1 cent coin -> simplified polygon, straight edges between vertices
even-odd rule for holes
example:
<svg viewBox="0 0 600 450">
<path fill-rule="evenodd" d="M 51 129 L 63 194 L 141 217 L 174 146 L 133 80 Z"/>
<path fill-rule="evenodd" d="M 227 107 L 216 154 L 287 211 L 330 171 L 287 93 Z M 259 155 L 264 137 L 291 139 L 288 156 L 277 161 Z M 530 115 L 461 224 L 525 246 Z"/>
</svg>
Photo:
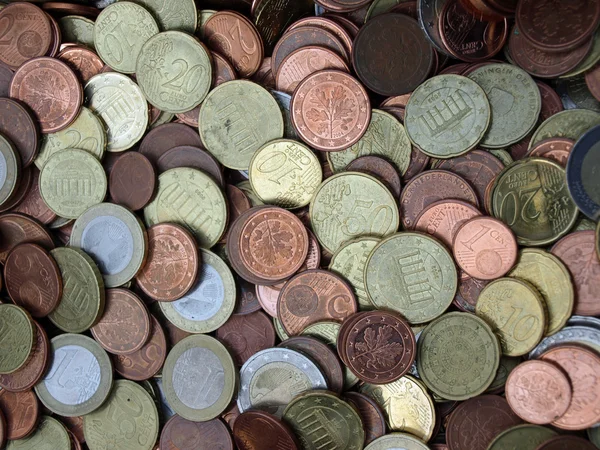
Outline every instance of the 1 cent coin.
<svg viewBox="0 0 600 450">
<path fill-rule="evenodd" d="M 154 168 L 148 159 L 141 153 L 132 151 L 124 154 L 117 160 L 110 171 L 109 186 L 109 192 L 112 201 L 128 208 L 134 211 L 139 210 L 146 206 L 151 200 L 154 193 L 156 182 L 156 174 Z"/>
<path fill-rule="evenodd" d="M 234 315 L 230 317 L 228 321 L 217 330 L 216 336 L 228 349 L 231 353 L 237 365 L 241 366 L 254 354 L 262 350 L 275 346 L 275 330 L 271 319 L 269 319 L 265 313 L 259 311 L 250 314 L 242 315 Z"/>
<path fill-rule="evenodd" d="M 276 417 L 264 411 L 248 411 L 241 414 L 236 420 L 233 427 L 233 434 L 237 447 L 241 450 L 275 449 L 296 450 L 300 448 L 297 444 L 296 438 L 292 430 L 282 421 Z"/>
<path fill-rule="evenodd" d="M 41 225 L 36 221 L 22 214 L 11 213 L 0 216 L 0 262 L 5 263 L 9 253 L 13 248 L 20 244 L 28 242 L 36 243 L 47 250 L 52 250 L 55 246 L 53 239 L 49 232 Z"/>
<path fill-rule="evenodd" d="M 40 412 L 39 404 L 36 396 L 34 392 L 30 390 L 18 393 L 14 393 L 4 389 L 0 393 L 0 409 L 4 416 L 6 423 L 6 437 L 10 440 L 16 440 L 25 438 L 35 430 L 39 418 Z"/>
<path fill-rule="evenodd" d="M 223 421 L 219 418 L 204 422 L 194 422 L 175 415 L 165 424 L 160 436 L 159 447 L 170 450 L 211 450 L 215 449 L 224 450 L 234 450 L 233 440 L 227 427 Z"/>
<path fill-rule="evenodd" d="M 450 200 L 441 200 L 430 205 L 422 211 L 415 221 L 415 230 L 429 234 L 436 238 L 446 245 L 448 249 L 452 248 L 453 239 L 460 226 L 469 220 L 480 215 L 480 211 L 472 205 L 464 201 L 448 199 Z"/>
</svg>

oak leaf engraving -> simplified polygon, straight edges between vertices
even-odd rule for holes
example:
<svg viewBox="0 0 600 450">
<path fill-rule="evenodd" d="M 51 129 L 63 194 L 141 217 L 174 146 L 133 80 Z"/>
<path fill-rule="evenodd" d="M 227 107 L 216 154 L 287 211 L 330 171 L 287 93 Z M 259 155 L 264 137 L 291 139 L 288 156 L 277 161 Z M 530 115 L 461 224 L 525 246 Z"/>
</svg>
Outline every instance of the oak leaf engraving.
<svg viewBox="0 0 600 450">
<path fill-rule="evenodd" d="M 256 239 L 255 242 L 257 244 L 256 249 L 253 253 L 256 259 L 263 264 L 270 266 L 276 264 L 278 257 L 285 259 L 290 259 L 293 255 L 293 248 L 292 241 L 294 234 L 282 228 L 280 221 L 271 221 L 267 220 L 263 225 L 255 230 Z"/>
<path fill-rule="evenodd" d="M 355 114 L 356 109 L 353 101 L 346 97 L 344 88 L 342 86 L 317 88 L 311 99 L 312 107 L 307 111 L 307 118 L 316 123 L 318 134 L 324 134 L 329 138 L 336 138 L 335 134 L 339 129 L 343 132 L 347 132 Z"/>
<path fill-rule="evenodd" d="M 26 94 L 26 100 L 40 116 L 45 117 L 52 115 L 52 109 L 58 106 L 62 110 L 68 102 L 68 95 L 66 98 L 63 94 L 64 85 L 53 76 L 34 75 L 32 76 L 31 91 Z"/>
<path fill-rule="evenodd" d="M 386 325 L 379 328 L 376 332 L 373 327 L 367 328 L 363 335 L 364 342 L 356 342 L 355 347 L 359 353 L 358 357 L 363 357 L 367 360 L 366 365 L 368 369 L 377 370 L 382 370 L 389 369 L 395 366 L 397 357 L 403 352 L 403 345 L 398 342 L 390 342 L 394 333 L 394 329 L 390 325 Z"/>
</svg>

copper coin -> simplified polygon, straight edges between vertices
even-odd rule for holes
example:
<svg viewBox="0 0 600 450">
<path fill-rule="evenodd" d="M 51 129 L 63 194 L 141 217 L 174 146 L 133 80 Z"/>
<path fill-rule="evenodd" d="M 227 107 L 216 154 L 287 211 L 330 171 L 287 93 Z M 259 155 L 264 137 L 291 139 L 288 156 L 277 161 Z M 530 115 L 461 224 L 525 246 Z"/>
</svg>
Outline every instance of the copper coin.
<svg viewBox="0 0 600 450">
<path fill-rule="evenodd" d="M 363 394 L 348 391 L 344 393 L 344 398 L 350 403 L 356 407 L 363 422 L 365 433 L 365 440 L 364 445 L 366 446 L 376 439 L 385 435 L 386 433 L 386 422 L 384 414 L 378 404 L 371 398 Z"/>
<path fill-rule="evenodd" d="M 256 295 L 259 302 L 263 310 L 272 317 L 277 318 L 277 304 L 280 292 L 284 284 L 279 284 L 272 286 L 260 285 L 256 285 Z"/>
<path fill-rule="evenodd" d="M 117 355 L 113 360 L 113 364 L 116 371 L 125 378 L 135 381 L 141 381 L 149 379 L 156 375 L 162 367 L 166 358 L 168 350 L 165 333 L 157 319 L 151 315 L 152 327 L 150 337 L 146 344 L 139 351 L 125 355 Z"/>
<path fill-rule="evenodd" d="M 81 450 L 83 449 L 82 444 L 78 441 L 76 437 L 71 431 L 67 429 L 67 433 L 68 433 L 71 444 L 71 449 L 74 450 Z"/>
<path fill-rule="evenodd" d="M 332 20 L 342 26 L 351 37 L 354 41 L 359 31 L 359 27 L 347 18 L 338 14 L 332 13 L 328 13 L 320 16 L 320 17 L 325 18 Z"/>
<path fill-rule="evenodd" d="M 454 173 L 442 170 L 431 170 L 422 173 L 416 176 L 407 184 L 402 192 L 400 202 L 400 206 L 403 225 L 407 229 L 411 229 L 415 226 L 418 215 L 427 207 L 437 201 L 448 199 L 456 199 L 464 201 L 478 207 L 478 202 L 476 193 L 466 180 Z"/>
<path fill-rule="evenodd" d="M 446 431 L 447 444 L 450 450 L 486 450 L 495 437 L 503 431 L 507 429 L 522 423 L 521 419 L 513 413 L 507 401 L 503 397 L 492 395 L 482 395 L 461 403 L 455 411 L 451 414 Z"/>
<path fill-rule="evenodd" d="M 469 64 L 463 71 L 461 74 L 463 76 L 467 76 L 474 72 L 476 70 L 482 67 L 484 67 L 491 64 L 500 64 L 505 63 L 504 61 L 495 59 L 491 59 L 481 62 L 473 63 Z"/>
<path fill-rule="evenodd" d="M 57 55 L 61 45 L 61 31 L 57 22 L 50 14 L 46 13 L 51 26 L 52 32 L 52 39 L 50 47 L 48 51 L 45 56 L 54 57 Z"/>
<path fill-rule="evenodd" d="M 53 38 L 53 30 L 46 14 L 36 6 L 29 3 L 20 2 L 8 5 L 0 11 L 0 22 L 2 31 L 2 48 L 0 52 L 0 60 L 14 70 L 32 58 L 43 56 L 48 52 Z"/>
<path fill-rule="evenodd" d="M 260 311 L 261 307 L 256 294 L 256 286 L 235 274 L 234 276 L 236 281 L 237 295 L 238 300 L 233 315 L 245 315 Z"/>
<path fill-rule="evenodd" d="M 0 97 L 8 97 L 9 91 L 10 82 L 12 78 L 13 74 L 12 70 L 4 63 L 0 60 Z"/>
<path fill-rule="evenodd" d="M 556 427 L 567 430 L 583 430 L 600 422 L 600 357 L 595 351 L 583 347 L 569 346 L 559 346 L 548 351 L 539 358 L 544 361 L 553 363 L 565 372 L 570 381 L 573 394 L 571 403 L 565 414 L 551 423 Z"/>
<path fill-rule="evenodd" d="M 529 152 L 528 156 L 533 157 L 535 156 L 544 157 L 555 161 L 565 168 L 572 148 L 575 143 L 573 140 L 562 138 L 550 138 L 537 143 Z"/>
<path fill-rule="evenodd" d="M 177 224 L 156 224 L 148 229 L 148 255 L 144 266 L 136 278 L 138 285 L 146 295 L 158 301 L 174 301 L 183 297 L 193 286 L 197 277 L 200 258 L 194 238 L 187 230 Z"/>
<path fill-rule="evenodd" d="M 454 64 L 449 66 L 444 69 L 439 73 L 440 75 L 445 74 L 450 74 L 461 75 L 463 74 L 465 69 L 466 69 L 471 66 L 470 65 L 469 63 L 457 63 L 459 64 Z"/>
<path fill-rule="evenodd" d="M 185 419 L 177 415 L 175 415 L 167 422 L 161 432 L 159 446 L 161 449 L 170 450 L 234 450 L 233 441 L 227 427 L 220 418 L 215 419 L 205 422 L 193 422 Z"/>
<path fill-rule="evenodd" d="M 340 277 L 324 270 L 316 270 L 304 271 L 290 279 L 285 285 L 281 291 L 278 303 L 278 317 L 285 331 L 291 336 L 298 335 L 309 325 L 321 321 L 330 320 L 340 322 L 351 315 L 357 312 L 357 306 L 354 294 L 347 282 Z"/>
<path fill-rule="evenodd" d="M 380 104 L 381 108 L 392 107 L 396 107 L 405 109 L 407 105 L 412 93 L 408 93 L 406 94 L 389 97 Z"/>
<path fill-rule="evenodd" d="M 83 90 L 74 72 L 63 62 L 54 58 L 42 57 L 27 61 L 16 71 L 10 86 L 10 96 L 24 102 L 33 110 L 43 133 L 51 133 L 59 131 L 69 126 L 79 114 L 83 101 Z"/>
<path fill-rule="evenodd" d="M 229 213 L 229 219 L 232 223 L 236 219 L 245 211 L 249 210 L 252 206 L 250 201 L 244 192 L 240 189 L 230 184 L 225 185 L 225 190 L 227 197 L 228 201 Z"/>
<path fill-rule="evenodd" d="M 411 92 L 423 82 L 431 71 L 434 63 L 434 53 L 431 45 L 415 19 L 399 14 L 389 13 L 379 15 L 369 20 L 361 29 L 354 42 L 352 61 L 355 70 L 359 78 L 367 88 L 381 95 L 392 96 L 404 94 Z"/>
<path fill-rule="evenodd" d="M 322 70 L 331 69 L 349 72 L 348 64 L 336 53 L 328 48 L 316 46 L 306 46 L 294 51 L 283 60 L 276 74 L 276 84 L 277 90 L 291 94 L 302 80 L 313 73 Z"/>
<path fill-rule="evenodd" d="M 283 449 L 288 450 L 297 450 L 300 448 L 297 444 L 295 435 L 287 425 L 279 419 L 268 413 L 261 411 L 248 411 L 241 414 L 236 420 L 233 429 L 233 433 L 236 444 L 239 450 Z"/>
<path fill-rule="evenodd" d="M 591 70 L 585 73 L 585 81 L 588 88 L 590 92 L 596 99 L 600 101 L 600 63 Z"/>
<path fill-rule="evenodd" d="M 232 315 L 227 322 L 216 331 L 216 336 L 228 349 L 237 365 L 241 366 L 253 355 L 258 352 L 274 346 L 276 336 L 273 322 L 261 311 L 245 315 Z"/>
<path fill-rule="evenodd" d="M 597 450 L 597 447 L 587 440 L 580 437 L 568 435 L 560 436 L 552 438 L 546 442 L 537 447 L 536 450 Z"/>
<path fill-rule="evenodd" d="M 26 197 L 30 192 L 34 179 L 34 173 L 35 168 L 32 166 L 30 166 L 21 171 L 21 173 L 18 185 L 15 191 L 5 203 L 0 206 L 0 212 L 4 212 L 9 210 L 17 206 L 20 206 L 20 204 Z"/>
<path fill-rule="evenodd" d="M 452 247 L 455 259 L 459 267 L 470 276 L 482 280 L 492 280 L 503 276 L 508 273 L 517 262 L 518 252 L 518 247 L 516 239 L 510 228 L 501 221 L 490 217 L 480 216 L 471 219 L 464 223 L 455 234 Z"/>
<path fill-rule="evenodd" d="M 472 205 L 463 201 L 455 200 L 441 200 L 430 205 L 416 218 L 414 230 L 429 234 L 441 241 L 449 249 L 451 249 L 455 234 L 462 224 L 474 217 L 481 215 L 480 211 Z"/>
<path fill-rule="evenodd" d="M 559 241 L 552 247 L 551 252 L 561 260 L 567 267 L 571 273 L 576 293 L 576 300 L 573 314 L 588 316 L 596 316 L 600 315 L 600 303 L 598 300 L 600 297 L 600 261 L 595 251 L 595 232 L 591 230 L 575 232 L 566 236 Z"/>
<path fill-rule="evenodd" d="M 497 54 L 505 44 L 508 34 L 508 24 L 506 19 L 496 22 L 483 21 L 473 15 L 458 2 L 447 2 L 441 12 L 439 25 L 441 37 L 446 48 L 454 57 L 467 62 L 476 62 L 490 58 Z"/>
<path fill-rule="evenodd" d="M 157 315 L 159 318 L 158 320 L 166 334 L 168 348 L 172 348 L 174 346 L 182 340 L 192 335 L 192 333 L 187 332 L 177 327 L 165 318 Z"/>
<path fill-rule="evenodd" d="M 307 336 L 295 336 L 284 341 L 278 346 L 285 348 L 292 349 L 304 354 L 316 363 L 323 373 L 327 381 L 327 385 L 330 390 L 337 393 L 342 393 L 344 386 L 344 373 L 338 357 L 327 345 L 315 338 Z"/>
<path fill-rule="evenodd" d="M 346 168 L 347 171 L 354 171 L 366 173 L 374 176 L 380 180 L 398 200 L 400 198 L 401 190 L 401 181 L 400 176 L 394 165 L 389 162 L 385 159 L 380 157 L 367 155 L 358 158 L 352 161 Z"/>
<path fill-rule="evenodd" d="M 139 297 L 129 290 L 121 288 L 106 289 L 106 304 L 102 317 L 90 330 L 93 336 L 104 349 L 110 353 L 117 354 L 129 354 L 140 350 L 150 338 L 151 326 L 150 316 L 144 304 Z"/>
<path fill-rule="evenodd" d="M 76 74 L 82 83 L 87 83 L 88 80 L 94 76 L 100 73 L 104 67 L 104 64 L 97 54 L 91 50 L 84 47 L 76 46 L 70 46 L 63 49 L 56 57 L 66 63 Z"/>
<path fill-rule="evenodd" d="M 31 167 L 29 171 L 31 174 L 31 185 L 22 201 L 13 209 L 13 212 L 24 214 L 33 218 L 45 225 L 52 223 L 57 218 L 57 214 L 50 209 L 42 198 L 39 186 L 39 179 L 40 171 L 35 167 Z"/>
<path fill-rule="evenodd" d="M 227 410 L 221 414 L 221 418 L 226 422 L 228 427 L 232 432 L 235 422 L 241 413 L 240 412 L 236 402 L 234 401 L 228 410 Z"/>
<path fill-rule="evenodd" d="M 201 170 L 212 177 L 219 185 L 224 186 L 225 182 L 222 167 L 214 157 L 208 152 L 196 146 L 182 145 L 170 149 L 161 155 L 155 163 L 159 172 L 163 172 L 170 169 L 178 167 L 188 167 Z"/>
<path fill-rule="evenodd" d="M 275 75 L 272 70 L 272 64 L 271 57 L 265 57 L 256 73 L 251 77 L 251 80 L 260 85 L 268 89 L 275 89 Z"/>
<path fill-rule="evenodd" d="M 522 363 L 511 372 L 506 382 L 506 398 L 513 411 L 524 420 L 530 423 L 542 425 L 549 424 L 563 416 L 569 407 L 572 397 L 571 385 L 568 378 L 561 370 L 551 363 L 542 361 L 531 360 Z"/>
<path fill-rule="evenodd" d="M 23 439 L 33 432 L 36 428 L 37 422 L 39 418 L 40 410 L 37 397 L 32 390 L 16 393 L 4 389 L 0 391 L 0 411 L 2 411 L 6 424 L 6 435 L 7 439 L 12 440 Z"/>
<path fill-rule="evenodd" d="M 67 15 L 79 15 L 94 18 L 98 16 L 100 12 L 98 8 L 82 5 L 63 2 L 45 2 L 41 5 L 43 9 L 50 12 Z M 94 2 L 97 3 L 102 3 L 100 2 Z"/>
<path fill-rule="evenodd" d="M 186 125 L 174 123 L 168 123 L 159 126 L 149 131 L 140 143 L 139 152 L 148 158 L 153 164 L 157 164 L 158 159 L 169 150 L 181 146 L 185 146 L 202 147 L 202 145 L 198 131 L 193 129 Z"/>
<path fill-rule="evenodd" d="M 242 78 L 248 78 L 257 72 L 263 60 L 264 52 L 262 39 L 253 23 L 240 14 L 230 11 L 219 11 L 210 17 L 204 25 L 204 40 L 210 48 L 226 57 L 233 65 Z"/>
<path fill-rule="evenodd" d="M 417 1 L 404 1 L 392 7 L 389 11 L 391 13 L 402 14 L 410 17 L 418 21 L 418 10 Z"/>
<path fill-rule="evenodd" d="M 420 150 L 413 146 L 411 152 L 411 156 L 408 169 L 402 177 L 402 182 L 407 183 L 426 169 L 430 162 L 430 157 L 422 152 Z"/>
<path fill-rule="evenodd" d="M 405 113 L 405 108 L 393 106 L 389 106 L 385 107 L 382 107 L 381 109 L 391 114 L 399 120 L 402 124 L 404 123 Z"/>
<path fill-rule="evenodd" d="M 360 379 L 365 382 L 375 384 L 386 384 L 397 380 L 409 371 L 415 359 L 416 347 L 415 337 L 409 325 L 403 320 L 391 313 L 379 311 L 363 315 L 359 320 L 354 322 L 349 334 L 345 338 L 344 347 L 341 351 L 345 352 L 349 369 Z"/>
<path fill-rule="evenodd" d="M 338 23 L 330 19 L 321 16 L 319 17 L 305 17 L 293 23 L 286 31 L 287 32 L 294 29 L 305 26 L 313 26 L 325 29 L 335 35 L 343 45 L 347 55 L 351 55 L 353 44 L 353 39 L 349 33 Z"/>
<path fill-rule="evenodd" d="M 5 263 L 9 252 L 17 245 L 28 242 L 35 243 L 47 250 L 52 250 L 55 246 L 52 238 L 48 231 L 36 221 L 24 215 L 15 213 L 8 213 L 0 216 L 0 263 Z"/>
<path fill-rule="evenodd" d="M 30 390 L 39 382 L 46 372 L 48 366 L 50 350 L 50 343 L 45 331 L 38 323 L 34 321 L 36 328 L 36 339 L 30 356 L 25 365 L 12 374 L 0 375 L 0 385 L 4 390 L 12 392 L 21 392 Z"/>
<path fill-rule="evenodd" d="M 85 438 L 83 428 L 83 416 L 75 416 L 71 417 L 61 416 L 60 419 L 62 423 L 66 426 L 68 430 L 75 438 L 79 443 L 85 442 Z"/>
<path fill-rule="evenodd" d="M 30 110 L 13 99 L 5 98 L 0 98 L 0 134 L 8 138 L 18 151 L 21 157 L 21 161 L 23 168 L 29 166 L 38 154 L 39 146 L 39 133 L 36 121 Z"/>
<path fill-rule="evenodd" d="M 490 281 L 477 279 L 470 277 L 459 277 L 458 284 L 458 289 L 455 297 L 452 303 L 461 310 L 465 312 L 475 313 L 478 298 L 481 292 Z"/>
<path fill-rule="evenodd" d="M 154 168 L 148 159 L 142 153 L 131 151 L 121 156 L 115 163 L 110 173 L 109 184 L 109 189 L 111 200 L 134 211 L 139 210 L 146 206 L 153 198 L 156 182 L 156 174 Z"/>
<path fill-rule="evenodd" d="M 308 270 L 320 268 L 321 256 L 321 249 L 318 241 L 314 233 L 307 228 L 306 230 L 308 234 L 309 239 L 309 243 L 308 250 L 306 258 L 304 262 L 297 272 L 298 273 Z"/>
<path fill-rule="evenodd" d="M 350 12 L 368 5 L 371 3 L 371 0 L 316 0 L 316 4 L 317 3 L 327 9 L 333 11 Z"/>
<path fill-rule="evenodd" d="M 25 243 L 14 248 L 9 254 L 4 267 L 4 275 L 7 291 L 14 303 L 24 308 L 35 318 L 45 317 L 57 307 L 62 296 L 63 283 L 61 273 L 56 262 L 45 249 L 35 244 Z"/>
<path fill-rule="evenodd" d="M 324 70 L 309 76 L 299 84 L 292 98 L 290 109 L 292 122 L 300 137 L 313 148 L 324 151 L 338 151 L 351 147 L 365 134 L 371 118 L 371 110 L 369 98 L 365 90 L 359 82 L 346 73 L 338 71 Z"/>
</svg>

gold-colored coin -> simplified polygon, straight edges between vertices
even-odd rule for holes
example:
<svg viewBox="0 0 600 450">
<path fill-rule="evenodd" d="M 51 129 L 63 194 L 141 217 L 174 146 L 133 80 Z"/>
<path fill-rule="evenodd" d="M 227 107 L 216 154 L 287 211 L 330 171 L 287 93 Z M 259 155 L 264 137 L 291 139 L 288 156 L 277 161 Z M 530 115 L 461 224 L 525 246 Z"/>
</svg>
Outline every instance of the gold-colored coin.
<svg viewBox="0 0 600 450">
<path fill-rule="evenodd" d="M 6 202 L 11 196 L 15 190 L 20 173 L 20 158 L 15 148 L 10 141 L 0 134 L 0 205 Z"/>
<path fill-rule="evenodd" d="M 174 30 L 185 32 L 192 35 L 196 29 L 197 19 L 197 10 L 194 0 L 139 0 L 139 4 L 145 7 L 156 19 L 161 29 L 165 31 Z"/>
<path fill-rule="evenodd" d="M 25 438 L 16 440 L 9 441 L 5 450 L 72 450 L 71 441 L 69 435 L 65 426 L 55 418 L 45 415 L 41 417 L 36 429 L 32 434 Z"/>
<path fill-rule="evenodd" d="M 201 38 L 204 38 L 204 29 L 206 22 L 218 11 L 214 10 L 210 10 L 207 9 L 203 10 L 198 10 L 198 18 L 196 30 L 196 34 Z"/>
<path fill-rule="evenodd" d="M 392 450 L 396 449 L 409 450 L 428 450 L 429 448 L 426 444 L 419 439 L 407 433 L 391 433 L 375 440 L 368 445 L 364 450 Z"/>
<path fill-rule="evenodd" d="M 590 129 L 600 124 L 600 113 L 594 111 L 583 109 L 569 109 L 553 115 L 544 121 L 538 128 L 533 135 L 531 139 L 529 148 L 531 148 L 543 140 L 555 137 L 561 137 L 571 139 L 576 141 L 586 132 Z"/>
<path fill-rule="evenodd" d="M 242 181 L 236 185 L 239 189 L 243 191 L 250 201 L 252 207 L 264 205 L 264 203 L 257 195 L 254 191 L 249 181 Z"/>
<path fill-rule="evenodd" d="M 144 208 L 144 216 L 146 223 L 149 227 L 158 223 L 171 222 L 184 226 L 194 235 L 199 245 L 203 248 L 211 248 L 220 240 L 226 228 L 227 222 L 227 206 L 225 196 L 215 181 L 209 176 L 200 170 L 182 167 L 168 170 L 159 176 L 157 192 L 153 201 Z"/>
<path fill-rule="evenodd" d="M 288 209 L 294 209 L 308 205 L 312 197 L 322 181 L 322 171 L 320 162 L 312 150 L 300 142 L 286 139 L 282 139 L 270 142 L 256 151 L 249 165 L 249 180 L 253 190 L 264 203 L 276 205 Z"/>
<path fill-rule="evenodd" d="M 22 308 L 12 304 L 5 303 L 0 305 L 0 330 L 2 338 L 2 345 L 0 348 L 0 374 L 9 374 L 14 372 L 23 366 L 31 354 L 36 334 L 32 321 L 28 313 Z"/>
<path fill-rule="evenodd" d="M 59 22 L 61 33 L 62 42 L 79 44 L 87 47 L 93 50 L 95 49 L 93 32 L 94 34 L 94 21 L 91 20 L 85 17 L 73 15 L 60 17 Z"/>
<path fill-rule="evenodd" d="M 526 281 L 533 285 L 542 296 L 546 307 L 548 324 L 545 335 L 549 336 L 562 329 L 571 315 L 574 306 L 575 294 L 570 272 L 559 259 L 550 253 L 539 249 L 523 249 L 520 254 L 519 260 L 517 264 L 508 276 Z"/>
<path fill-rule="evenodd" d="M 546 320 L 542 297 L 536 289 L 527 282 L 513 278 L 501 278 L 487 285 L 480 294 L 476 307 L 476 314 L 487 322 L 499 337 L 503 355 L 509 356 L 521 356 L 532 350 L 540 341 L 544 334 L 546 327 Z"/>
</svg>

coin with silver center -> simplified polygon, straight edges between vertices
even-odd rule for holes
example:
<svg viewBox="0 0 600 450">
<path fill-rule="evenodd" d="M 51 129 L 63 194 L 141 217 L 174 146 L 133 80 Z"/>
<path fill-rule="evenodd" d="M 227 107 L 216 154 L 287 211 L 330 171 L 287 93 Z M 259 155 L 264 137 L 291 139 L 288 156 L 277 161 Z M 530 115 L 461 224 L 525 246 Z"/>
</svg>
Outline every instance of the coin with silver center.
<svg viewBox="0 0 600 450">
<path fill-rule="evenodd" d="M 316 364 L 304 355 L 295 351 L 281 348 L 272 348 L 257 353 L 244 364 L 240 372 L 240 391 L 238 397 L 238 407 L 241 413 L 250 409 L 259 409 L 275 415 L 281 419 L 285 407 L 292 399 L 303 392 L 316 389 L 327 389 L 326 379 Z"/>
<path fill-rule="evenodd" d="M 571 327 L 573 326 L 578 327 L 578 326 L 582 327 L 586 327 L 593 328 L 600 332 L 600 319 L 593 317 L 573 315 L 567 322 L 567 326 Z"/>
<path fill-rule="evenodd" d="M 537 359 L 544 353 L 549 350 L 562 345 L 574 344 L 583 345 L 599 352 L 600 352 L 600 331 L 596 329 L 585 326 L 568 326 L 555 334 L 544 339 L 529 354 L 529 359 Z"/>
</svg>

